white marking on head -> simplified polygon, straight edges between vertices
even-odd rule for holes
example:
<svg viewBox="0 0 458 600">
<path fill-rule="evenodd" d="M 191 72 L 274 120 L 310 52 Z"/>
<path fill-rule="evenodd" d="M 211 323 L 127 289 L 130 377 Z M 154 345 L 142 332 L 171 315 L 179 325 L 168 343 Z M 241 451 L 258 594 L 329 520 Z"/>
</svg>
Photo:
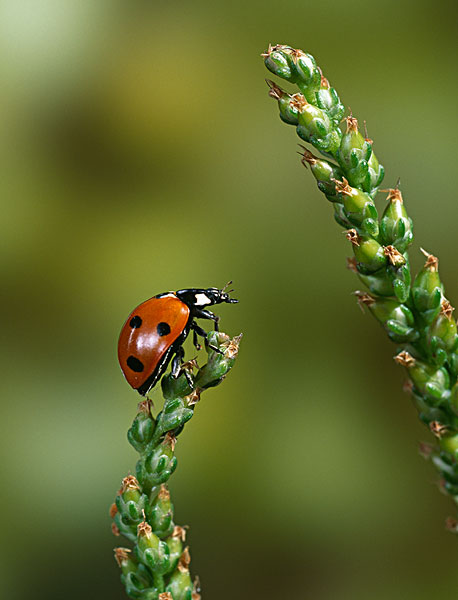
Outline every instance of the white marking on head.
<svg viewBox="0 0 458 600">
<path fill-rule="evenodd" d="M 195 304 L 198 306 L 202 306 L 207 304 L 211 304 L 211 301 L 206 294 L 202 293 L 198 293 L 196 294 L 195 295 L 196 300 Z"/>
</svg>

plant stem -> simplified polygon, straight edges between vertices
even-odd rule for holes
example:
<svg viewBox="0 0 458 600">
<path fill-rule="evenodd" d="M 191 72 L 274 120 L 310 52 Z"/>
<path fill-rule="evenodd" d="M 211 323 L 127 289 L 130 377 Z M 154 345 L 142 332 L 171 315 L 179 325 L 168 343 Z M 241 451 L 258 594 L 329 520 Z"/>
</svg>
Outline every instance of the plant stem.
<svg viewBox="0 0 458 600">
<path fill-rule="evenodd" d="M 152 414 L 152 402 L 148 399 L 139 403 L 138 412 L 128 433 L 128 440 L 140 455 L 136 468 L 136 477 L 130 475 L 124 478 L 116 499 L 110 510 L 110 515 L 113 519 L 112 528 L 114 534 L 123 536 L 133 544 L 133 548 L 115 548 L 115 557 L 121 569 L 121 578 L 129 597 L 144 600 L 200 600 L 198 580 L 192 582 L 189 569 L 190 557 L 188 548 L 184 546 L 186 530 L 173 522 L 173 507 L 166 483 L 176 468 L 175 446 L 186 422 L 191 419 L 202 392 L 221 383 L 234 364 L 238 351 L 241 335 L 231 338 L 222 332 L 212 332 L 208 334 L 208 342 L 221 351 L 217 352 L 208 347 L 208 363 L 199 369 L 195 360 L 182 365 L 193 376 L 194 386 L 189 385 L 184 373 L 174 380 L 171 374 L 162 377 L 161 384 L 165 401 L 162 411 L 154 418 Z"/>
<path fill-rule="evenodd" d="M 421 419 L 436 438 L 435 444 L 421 444 L 421 454 L 431 460 L 440 473 L 440 488 L 458 504 L 458 343 L 457 324 L 453 317 L 453 308 L 445 296 L 438 270 L 438 259 L 422 249 L 427 262 L 412 281 L 407 249 L 413 241 L 413 223 L 406 211 L 399 185 L 387 190 L 387 204 L 381 218 L 374 201 L 385 172 L 373 152 L 373 141 L 359 131 L 358 120 L 351 114 L 346 117 L 346 131 L 339 128 L 345 110 L 335 89 L 331 87 L 312 55 L 285 45 L 270 46 L 263 56 L 266 66 L 272 73 L 299 87 L 299 93 L 289 93 L 268 79 L 269 95 L 278 102 L 281 120 L 295 127 L 299 137 L 319 151 L 325 158 L 314 156 L 306 146 L 301 146 L 302 165 L 310 168 L 320 190 L 333 205 L 335 221 L 342 226 L 353 251 L 353 257 L 347 259 L 348 268 L 353 271 L 370 292 L 355 291 L 360 307 L 366 307 L 384 328 L 387 334 L 398 346 L 394 360 L 406 370 L 407 379 L 404 388 L 411 396 Z M 447 529 L 458 534 L 458 520 L 450 516 L 446 521 Z"/>
</svg>

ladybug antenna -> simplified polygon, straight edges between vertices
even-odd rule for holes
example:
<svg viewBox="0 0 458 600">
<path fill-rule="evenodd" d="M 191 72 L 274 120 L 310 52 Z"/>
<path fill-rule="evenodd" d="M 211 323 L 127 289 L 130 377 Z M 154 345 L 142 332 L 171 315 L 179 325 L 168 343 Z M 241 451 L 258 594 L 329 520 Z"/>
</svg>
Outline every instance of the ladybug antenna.
<svg viewBox="0 0 458 600">
<path fill-rule="evenodd" d="M 220 301 L 231 303 L 238 303 L 238 300 L 229 298 L 228 294 L 234 291 L 234 289 L 227 290 L 228 286 L 232 285 L 232 280 L 228 282 L 227 282 L 225 286 L 220 290 L 221 295 L 223 299 Z"/>
</svg>

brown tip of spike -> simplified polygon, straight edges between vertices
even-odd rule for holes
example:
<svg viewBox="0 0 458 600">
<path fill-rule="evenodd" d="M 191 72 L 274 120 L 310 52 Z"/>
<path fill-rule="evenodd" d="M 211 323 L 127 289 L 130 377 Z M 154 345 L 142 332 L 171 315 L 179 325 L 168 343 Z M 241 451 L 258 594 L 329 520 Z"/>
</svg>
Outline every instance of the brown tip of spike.
<svg viewBox="0 0 458 600">
<path fill-rule="evenodd" d="M 448 320 L 452 320 L 453 311 L 455 310 L 454 308 L 448 300 L 444 298 L 442 301 L 441 306 L 440 315 L 445 316 Z"/>
<path fill-rule="evenodd" d="M 352 188 L 345 177 L 344 178 L 343 176 L 342 181 L 340 181 L 336 179 L 332 179 L 332 180 L 335 184 L 336 188 L 336 191 L 345 195 L 351 195 L 352 191 Z"/>
<path fill-rule="evenodd" d="M 445 522 L 445 526 L 448 531 L 457 534 L 458 532 L 458 521 L 456 518 L 452 517 L 447 517 L 446 521 Z"/>
<path fill-rule="evenodd" d="M 120 567 L 128 561 L 130 552 L 132 551 L 128 548 L 118 547 L 113 549 L 115 550 L 114 551 L 115 559 L 119 567 Z"/>
<path fill-rule="evenodd" d="M 346 260 L 346 265 L 347 269 L 348 269 L 355 273 L 358 273 L 356 257 L 347 257 Z"/>
<path fill-rule="evenodd" d="M 358 290 L 354 292 L 354 294 L 357 298 L 358 303 L 362 311 L 364 308 L 364 306 L 368 306 L 368 307 L 372 306 L 375 302 L 375 301 L 374 297 L 367 293 L 362 291 Z"/>
<path fill-rule="evenodd" d="M 407 368 L 409 368 L 415 366 L 416 362 L 415 358 L 408 352 L 406 351 L 402 351 L 395 356 L 394 355 L 394 359 L 396 363 Z"/>
<path fill-rule="evenodd" d="M 135 490 L 140 490 L 140 486 L 138 481 L 135 476 L 129 475 L 122 480 L 122 483 L 120 491 L 121 494 L 125 492 L 129 489 Z"/>
<path fill-rule="evenodd" d="M 449 430 L 447 426 L 443 424 L 438 421 L 432 421 L 429 425 L 431 432 L 439 439 L 443 437 Z"/>
<path fill-rule="evenodd" d="M 304 108 L 309 104 L 303 95 L 299 93 L 297 93 L 291 96 L 290 106 L 294 108 L 300 112 L 302 112 Z"/>
<path fill-rule="evenodd" d="M 425 263 L 424 268 L 430 271 L 431 272 L 437 272 L 438 270 L 438 258 L 433 255 L 428 253 L 427 251 L 422 248 L 420 248 L 421 252 L 425 255 L 427 259 Z"/>
<path fill-rule="evenodd" d="M 346 119 L 347 128 L 346 133 L 354 132 L 358 132 L 358 120 L 350 114 Z"/>
<path fill-rule="evenodd" d="M 318 160 L 318 158 L 311 153 L 306 147 L 300 144 L 299 145 L 300 149 L 303 151 L 298 153 L 302 156 L 301 164 L 302 163 L 306 168 L 307 164 L 312 165 L 316 164 Z"/>
<path fill-rule="evenodd" d="M 392 245 L 387 245 L 389 246 L 384 247 L 384 254 L 388 259 L 391 265 L 398 267 L 406 263 L 406 261 L 403 255 Z"/>
<path fill-rule="evenodd" d="M 265 80 L 270 89 L 268 93 L 270 97 L 275 98 L 273 99 L 279 100 L 285 96 L 286 95 L 287 95 L 285 91 L 273 81 L 268 79 Z"/>
<path fill-rule="evenodd" d="M 180 557 L 178 565 L 178 569 L 182 572 L 185 572 L 189 570 L 189 565 L 191 561 L 191 559 L 189 551 L 189 547 L 185 547 Z"/>
<path fill-rule="evenodd" d="M 393 188 L 383 189 L 379 191 L 388 193 L 387 200 L 393 203 L 395 202 L 399 202 L 403 205 L 403 200 L 402 195 L 400 190 L 396 187 L 397 188 Z"/>
<path fill-rule="evenodd" d="M 347 240 L 349 240 L 352 244 L 356 246 L 360 246 L 361 239 L 356 230 L 357 229 L 350 229 L 348 230 L 343 232 L 346 236 Z"/>
</svg>

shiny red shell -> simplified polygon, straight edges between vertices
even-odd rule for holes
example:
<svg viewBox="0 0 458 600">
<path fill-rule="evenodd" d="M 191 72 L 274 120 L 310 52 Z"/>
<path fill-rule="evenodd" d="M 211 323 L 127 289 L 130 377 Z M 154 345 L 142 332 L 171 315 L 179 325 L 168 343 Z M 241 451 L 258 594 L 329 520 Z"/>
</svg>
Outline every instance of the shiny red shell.
<svg viewBox="0 0 458 600">
<path fill-rule="evenodd" d="M 154 297 L 140 304 L 128 317 L 121 331 L 118 344 L 118 357 L 121 368 L 128 382 L 134 389 L 138 389 L 154 374 L 159 371 L 164 360 L 168 361 L 171 355 L 167 352 L 184 331 L 188 323 L 190 315 L 190 308 L 172 293 L 171 293 L 161 297 Z"/>
</svg>

